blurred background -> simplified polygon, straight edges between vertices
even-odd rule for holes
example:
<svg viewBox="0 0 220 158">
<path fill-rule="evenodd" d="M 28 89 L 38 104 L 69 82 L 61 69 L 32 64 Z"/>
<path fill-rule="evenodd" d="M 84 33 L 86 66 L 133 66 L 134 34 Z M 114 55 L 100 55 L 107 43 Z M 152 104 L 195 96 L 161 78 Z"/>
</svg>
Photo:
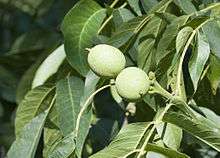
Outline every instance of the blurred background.
<svg viewBox="0 0 220 158">
<path fill-rule="evenodd" d="M 28 81 L 27 77 L 31 77 L 31 74 L 26 77 L 21 78 L 25 74 L 31 73 L 34 68 L 55 48 L 62 42 L 62 35 L 60 31 L 60 25 L 63 18 L 70 8 L 75 4 L 77 0 L 0 0 L 0 157 L 4 156 L 14 139 L 14 130 L 13 128 L 16 106 L 20 101 L 27 90 L 19 81 L 23 80 L 24 82 Z M 16 100 L 16 93 L 19 97 Z"/>
</svg>

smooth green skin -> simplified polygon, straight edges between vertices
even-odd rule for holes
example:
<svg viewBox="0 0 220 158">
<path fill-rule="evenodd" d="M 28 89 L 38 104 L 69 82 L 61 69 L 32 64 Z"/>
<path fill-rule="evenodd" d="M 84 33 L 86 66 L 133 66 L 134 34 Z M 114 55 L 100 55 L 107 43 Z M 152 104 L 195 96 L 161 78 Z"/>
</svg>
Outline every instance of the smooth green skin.
<svg viewBox="0 0 220 158">
<path fill-rule="evenodd" d="M 88 55 L 88 62 L 90 67 L 97 75 L 105 77 L 113 78 L 117 76 L 125 67 L 126 63 L 126 61 L 125 57 L 122 52 L 118 49 L 109 45 L 103 44 L 101 44 L 97 45 L 88 51 L 90 51 Z"/>
<path fill-rule="evenodd" d="M 149 79 L 147 75 L 142 69 L 135 67 L 129 67 L 121 71 L 121 73 L 117 76 L 115 84 L 118 92 L 121 97 L 127 100 L 132 101 L 136 101 L 140 99 L 147 93 L 148 89 L 149 89 L 150 83 Z"/>
</svg>

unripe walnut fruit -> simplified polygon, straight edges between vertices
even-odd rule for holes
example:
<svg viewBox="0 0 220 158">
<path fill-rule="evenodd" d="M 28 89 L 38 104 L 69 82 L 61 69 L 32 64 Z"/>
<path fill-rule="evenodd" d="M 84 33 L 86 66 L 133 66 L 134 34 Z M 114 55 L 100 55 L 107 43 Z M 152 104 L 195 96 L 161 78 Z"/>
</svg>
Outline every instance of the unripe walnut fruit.
<svg viewBox="0 0 220 158">
<path fill-rule="evenodd" d="M 138 100 L 144 96 L 147 92 L 149 88 L 150 84 L 149 79 L 147 75 L 142 69 L 135 67 L 128 67 L 120 72 L 116 79 L 115 85 L 116 83 L 116 88 L 120 96 L 125 99 L 130 101 L 134 101 Z"/>
<path fill-rule="evenodd" d="M 88 62 L 90 67 L 97 75 L 105 77 L 113 78 L 115 77 L 125 68 L 126 62 L 125 58 L 122 52 L 118 49 L 109 45 L 103 44 L 99 44 L 89 50 L 88 58 Z"/>
</svg>

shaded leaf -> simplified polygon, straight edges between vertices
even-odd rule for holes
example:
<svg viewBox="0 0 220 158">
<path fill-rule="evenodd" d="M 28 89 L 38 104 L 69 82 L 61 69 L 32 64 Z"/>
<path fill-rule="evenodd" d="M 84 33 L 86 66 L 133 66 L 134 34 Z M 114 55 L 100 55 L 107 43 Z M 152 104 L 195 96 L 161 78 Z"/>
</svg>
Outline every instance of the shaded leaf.
<svg viewBox="0 0 220 158">
<path fill-rule="evenodd" d="M 192 0 L 174 0 L 175 4 L 178 4 L 176 5 L 180 7 L 180 9 L 182 9 L 186 14 L 190 14 L 197 11 L 194 5 L 191 1 Z"/>
<path fill-rule="evenodd" d="M 220 82 L 220 68 L 219 70 L 220 64 L 220 59 L 217 57 L 211 54 L 210 57 L 210 67 L 208 71 L 208 74 L 207 75 L 209 80 L 211 84 L 213 94 L 216 94 L 216 92 Z"/>
<path fill-rule="evenodd" d="M 128 3 L 137 15 L 140 16 L 142 15 L 141 10 L 139 4 L 139 0 L 127 0 Z"/>
<path fill-rule="evenodd" d="M 148 13 L 152 8 L 158 4 L 158 1 L 156 0 L 140 0 L 140 1 L 145 12 Z"/>
</svg>

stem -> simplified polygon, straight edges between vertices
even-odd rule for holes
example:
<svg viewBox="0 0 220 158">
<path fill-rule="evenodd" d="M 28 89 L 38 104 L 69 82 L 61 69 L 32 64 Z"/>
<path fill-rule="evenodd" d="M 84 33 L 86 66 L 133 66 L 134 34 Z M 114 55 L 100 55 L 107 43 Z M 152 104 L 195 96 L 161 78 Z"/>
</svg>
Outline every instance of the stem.
<svg viewBox="0 0 220 158">
<path fill-rule="evenodd" d="M 190 16 L 195 15 L 199 13 L 205 12 L 214 8 L 220 6 L 220 3 L 215 3 L 217 4 L 212 5 L 201 10 L 197 12 L 192 13 Z"/>
<path fill-rule="evenodd" d="M 100 34 L 101 32 L 110 21 L 113 17 L 113 15 L 110 15 L 101 26 L 99 29 L 97 33 Z M 127 4 L 127 2 L 126 2 L 119 8 L 124 8 Z M 113 5 L 112 9 L 114 7 Z M 113 3 L 114 3 L 114 2 L 113 1 Z"/>
<path fill-rule="evenodd" d="M 183 50 L 183 52 L 180 58 L 180 61 L 177 73 L 177 78 L 176 91 L 176 95 L 178 96 L 182 96 L 181 91 L 181 85 L 182 71 L 183 61 L 185 57 L 187 50 L 191 43 L 194 38 L 194 37 L 199 29 L 208 22 L 214 19 L 210 19 L 208 20 L 207 20 L 201 24 L 194 30 L 193 31 L 188 40 Z"/>
<path fill-rule="evenodd" d="M 144 153 L 146 147 L 156 128 L 156 124 L 158 124 L 162 122 L 163 118 L 166 113 L 171 107 L 173 104 L 167 104 L 167 105 L 161 114 L 156 120 L 153 126 L 148 134 L 148 135 L 145 140 L 144 144 L 143 144 L 137 157 L 137 158 L 141 158 L 141 157 Z"/>
<path fill-rule="evenodd" d="M 183 61 L 185 57 L 185 55 L 189 46 L 194 38 L 195 35 L 197 31 L 195 30 L 194 30 L 189 38 L 189 39 L 186 44 L 184 48 L 183 52 L 180 58 L 180 61 L 177 73 L 177 78 L 176 91 L 176 95 L 182 96 L 181 91 L 181 83 L 182 73 L 182 69 Z"/>
<path fill-rule="evenodd" d="M 114 8 L 114 6 L 121 0 L 114 0 L 112 4 L 111 3 L 110 8 Z"/>
<path fill-rule="evenodd" d="M 98 89 L 88 97 L 88 98 L 82 107 L 82 108 L 79 113 L 77 118 L 76 125 L 76 137 L 77 137 L 80 124 L 80 120 L 84 112 L 88 107 L 90 105 L 90 101 L 93 99 L 96 94 L 105 89 L 111 86 L 111 84 L 107 85 L 106 85 Z"/>
</svg>

